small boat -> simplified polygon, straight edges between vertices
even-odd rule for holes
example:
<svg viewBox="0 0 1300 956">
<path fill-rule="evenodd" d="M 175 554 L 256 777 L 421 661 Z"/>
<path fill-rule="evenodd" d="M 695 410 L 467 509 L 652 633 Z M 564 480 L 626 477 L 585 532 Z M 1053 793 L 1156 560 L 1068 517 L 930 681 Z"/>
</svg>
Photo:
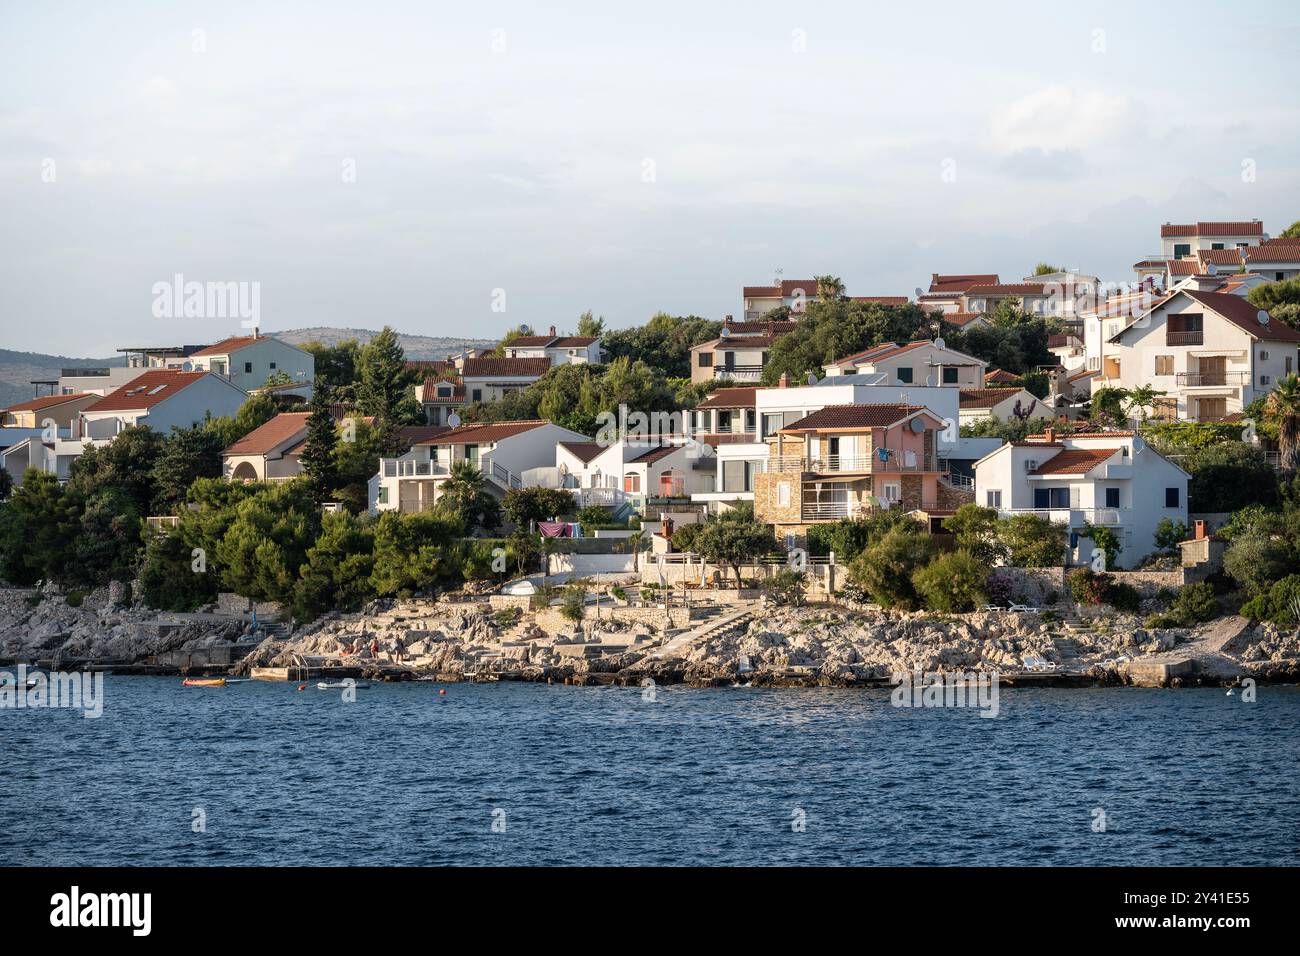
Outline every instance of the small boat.
<svg viewBox="0 0 1300 956">
<path fill-rule="evenodd" d="M 370 685 L 366 682 L 337 681 L 331 682 L 318 682 L 316 686 L 321 690 L 333 690 L 353 688 L 354 689 L 368 689 Z"/>
<path fill-rule="evenodd" d="M 204 679 L 187 678 L 182 681 L 182 686 L 217 687 L 222 687 L 226 685 L 226 681 L 224 678 Z"/>
</svg>

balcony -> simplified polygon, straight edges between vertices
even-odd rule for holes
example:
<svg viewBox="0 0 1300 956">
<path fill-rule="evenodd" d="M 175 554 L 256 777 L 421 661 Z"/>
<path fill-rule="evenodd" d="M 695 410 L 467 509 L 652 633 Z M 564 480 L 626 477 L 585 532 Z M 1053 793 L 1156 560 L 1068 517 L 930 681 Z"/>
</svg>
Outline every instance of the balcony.
<svg viewBox="0 0 1300 956">
<path fill-rule="evenodd" d="M 714 378 L 738 381 L 758 381 L 761 377 L 764 366 L 760 365 L 713 365 Z"/>
<path fill-rule="evenodd" d="M 1185 372 L 1177 373 L 1176 379 L 1178 386 L 1191 388 L 1202 387 L 1237 387 L 1250 384 L 1250 373 L 1246 371 L 1216 371 L 1218 372 L 1199 373 Z"/>
<path fill-rule="evenodd" d="M 1011 517 L 1018 514 L 1032 514 L 1054 522 L 1066 524 L 1073 529 L 1087 524 L 1096 525 L 1119 525 L 1127 523 L 1127 516 L 1129 509 L 1109 508 L 1091 508 L 1070 507 L 1066 508 L 1053 508 L 999 509 L 1000 517 Z"/>
<path fill-rule="evenodd" d="M 862 517 L 869 514 L 889 510 L 904 509 L 901 501 L 884 502 L 876 506 L 869 501 L 848 500 L 846 501 L 804 501 L 801 508 L 801 520 L 805 522 L 834 521 Z M 931 499 L 925 499 L 919 503 L 919 510 L 934 511 L 938 505 Z"/>
<path fill-rule="evenodd" d="M 1195 331 L 1166 331 L 1166 346 L 1199 346 L 1204 344 L 1204 333 L 1202 329 Z"/>
<path fill-rule="evenodd" d="M 403 459 L 383 459 L 381 463 L 381 469 L 383 477 L 390 478 L 431 478 L 436 477 L 445 478 L 449 475 L 449 471 L 439 463 L 431 460 Z"/>
<path fill-rule="evenodd" d="M 836 455 L 810 458 L 805 456 L 773 455 L 768 460 L 768 471 L 797 471 L 821 474 L 848 473 L 863 473 L 886 474 L 939 472 L 936 458 L 920 456 L 910 463 L 893 454 L 886 462 L 875 456 L 858 456 Z"/>
</svg>

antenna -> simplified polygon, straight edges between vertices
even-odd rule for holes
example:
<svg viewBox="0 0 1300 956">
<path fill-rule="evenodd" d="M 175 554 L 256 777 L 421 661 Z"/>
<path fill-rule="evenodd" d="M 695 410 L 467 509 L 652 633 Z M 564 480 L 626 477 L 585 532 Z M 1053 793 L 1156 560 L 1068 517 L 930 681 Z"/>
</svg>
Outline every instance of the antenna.
<svg viewBox="0 0 1300 956">
<path fill-rule="evenodd" d="M 814 372 L 808 371 L 806 378 L 807 384 L 810 386 L 814 386 L 817 384 L 818 380 Z"/>
<path fill-rule="evenodd" d="M 459 426 L 461 423 L 461 418 L 454 410 L 448 417 L 447 421 L 450 426 L 454 428 Z"/>
<path fill-rule="evenodd" d="M 1260 325 L 1268 325 L 1270 318 L 1269 313 L 1265 310 L 1260 309 L 1257 313 L 1257 320 Z"/>
</svg>

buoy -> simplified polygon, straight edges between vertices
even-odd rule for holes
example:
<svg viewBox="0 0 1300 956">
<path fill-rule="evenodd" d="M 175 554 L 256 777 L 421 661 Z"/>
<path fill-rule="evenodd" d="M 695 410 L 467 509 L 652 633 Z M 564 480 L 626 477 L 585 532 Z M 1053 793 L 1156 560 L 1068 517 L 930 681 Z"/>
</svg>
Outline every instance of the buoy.
<svg viewBox="0 0 1300 956">
<path fill-rule="evenodd" d="M 306 690 L 307 686 L 305 683 L 297 686 L 297 691 L 302 691 Z"/>
<path fill-rule="evenodd" d="M 439 691 L 439 695 L 441 696 L 445 696 L 446 694 L 446 689 L 444 688 L 440 688 Z"/>
</svg>

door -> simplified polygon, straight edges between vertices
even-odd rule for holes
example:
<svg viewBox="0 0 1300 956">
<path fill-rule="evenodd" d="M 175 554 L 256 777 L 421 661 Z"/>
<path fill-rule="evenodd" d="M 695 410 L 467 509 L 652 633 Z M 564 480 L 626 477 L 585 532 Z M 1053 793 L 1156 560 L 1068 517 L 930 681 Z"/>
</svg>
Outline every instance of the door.
<svg viewBox="0 0 1300 956">
<path fill-rule="evenodd" d="M 1227 384 L 1226 371 L 1227 358 L 1225 356 L 1201 358 L 1198 363 L 1200 374 L 1198 384 L 1205 386 L 1223 386 Z"/>
<path fill-rule="evenodd" d="M 825 439 L 826 444 L 827 464 L 828 469 L 833 470 L 839 470 L 840 456 L 840 438 L 837 436 L 830 436 Z"/>
</svg>

